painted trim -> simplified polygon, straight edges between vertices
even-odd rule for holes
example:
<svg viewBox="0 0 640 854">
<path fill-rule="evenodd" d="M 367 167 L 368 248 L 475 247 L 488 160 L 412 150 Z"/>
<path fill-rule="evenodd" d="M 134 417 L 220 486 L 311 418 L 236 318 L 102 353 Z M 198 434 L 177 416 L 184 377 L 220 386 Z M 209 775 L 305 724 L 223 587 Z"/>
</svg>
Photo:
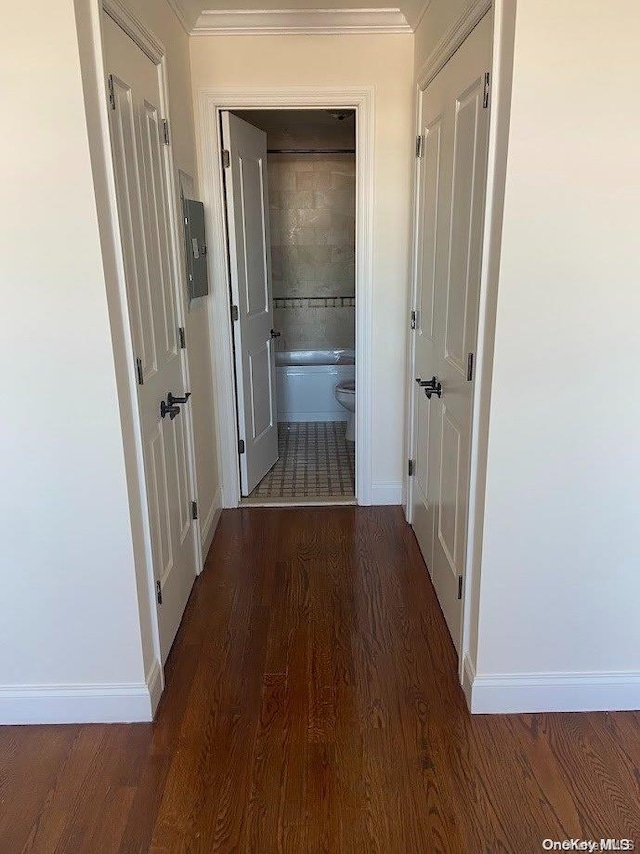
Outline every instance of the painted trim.
<svg viewBox="0 0 640 854">
<path fill-rule="evenodd" d="M 152 673 L 152 682 L 148 684 L 125 683 L 121 684 L 40 685 L 0 686 L 0 725 L 83 723 L 116 723 L 147 722 L 152 721 L 162 688 L 161 670 L 157 661 L 153 665 L 158 669 Z"/>
<path fill-rule="evenodd" d="M 432 0 L 425 0 L 420 9 L 416 18 L 415 22 L 411 22 L 412 26 L 413 32 L 416 32 L 422 21 L 426 13 L 432 2 Z"/>
<path fill-rule="evenodd" d="M 472 0 L 463 13 L 443 36 L 427 58 L 417 75 L 417 82 L 419 89 L 424 90 L 434 78 L 492 6 L 492 0 Z"/>
<path fill-rule="evenodd" d="M 465 690 L 471 713 L 478 714 L 526 713 L 544 712 L 640 710 L 640 671 L 635 671 L 605 673 L 593 672 L 573 672 L 523 673 L 484 675 L 474 675 L 470 688 L 470 699 Z"/>
<path fill-rule="evenodd" d="M 182 0 L 167 0 L 168 4 L 176 16 L 179 22 L 186 33 L 190 34 L 193 26 L 195 23 L 193 15 L 189 14 Z"/>
<path fill-rule="evenodd" d="M 154 64 L 160 65 L 165 54 L 165 50 L 163 44 L 121 0 L 103 0 L 102 6 L 104 10 L 143 51 Z"/>
<path fill-rule="evenodd" d="M 249 9 L 227 10 L 211 9 L 203 11 L 190 34 L 196 36 L 219 35 L 251 35 L 350 34 L 377 33 L 409 33 L 413 32 L 403 13 L 398 8 L 376 9 L 295 9 L 255 10 Z"/>
<path fill-rule="evenodd" d="M 238 507 L 241 498 L 237 449 L 238 432 L 235 399 L 233 355 L 222 180 L 219 114 L 221 110 L 238 108 L 316 108 L 347 107 L 357 110 L 356 155 L 357 164 L 356 287 L 356 383 L 361 392 L 357 395 L 356 476 L 356 494 L 359 505 L 372 504 L 372 482 L 371 417 L 373 380 L 372 369 L 373 239 L 374 200 L 374 139 L 375 105 L 373 87 L 295 87 L 257 88 L 248 86 L 200 90 L 198 100 L 198 152 L 204 202 L 207 210 L 207 241 L 212 250 L 208 253 L 210 278 L 212 289 L 208 307 L 210 328 L 212 367 L 216 397 L 216 426 L 219 445 L 220 473 L 224 507 Z"/>
<path fill-rule="evenodd" d="M 215 491 L 211 506 L 202 525 L 202 569 L 206 562 L 207 556 L 213 540 L 222 511 L 222 491 L 219 485 Z"/>
<path fill-rule="evenodd" d="M 398 506 L 402 504 L 403 494 L 403 486 L 402 482 L 388 482 L 386 483 L 378 483 L 372 484 L 371 493 L 371 504 L 377 506 L 382 506 L 389 505 Z"/>
<path fill-rule="evenodd" d="M 164 673 L 159 659 L 154 659 L 146 679 L 146 684 L 149 695 L 152 719 L 154 719 L 164 687 Z"/>
</svg>

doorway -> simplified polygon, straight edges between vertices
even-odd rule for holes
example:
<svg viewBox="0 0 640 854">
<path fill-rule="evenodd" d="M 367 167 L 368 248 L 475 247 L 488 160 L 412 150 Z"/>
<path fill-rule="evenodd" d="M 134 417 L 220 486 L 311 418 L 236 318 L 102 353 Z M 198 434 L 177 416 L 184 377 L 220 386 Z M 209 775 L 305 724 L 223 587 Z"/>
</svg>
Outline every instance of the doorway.
<svg viewBox="0 0 640 854">
<path fill-rule="evenodd" d="M 355 110 L 250 110 L 221 112 L 221 124 L 233 329 L 240 482 L 244 504 L 349 503 L 355 501 L 356 373 L 355 322 L 355 210 L 356 204 Z"/>
<path fill-rule="evenodd" d="M 371 503 L 370 415 L 371 392 L 370 325 L 372 294 L 372 241 L 373 135 L 372 92 L 368 89 L 324 92 L 299 89 L 257 93 L 201 92 L 202 134 L 205 197 L 211 213 L 208 226 L 210 276 L 213 283 L 211 313 L 212 345 L 217 387 L 223 505 L 231 508 L 247 502 L 261 505 L 348 503 Z M 260 236 L 269 262 L 260 291 L 262 352 L 272 357 L 269 372 L 254 354 L 256 381 L 252 390 L 248 348 L 241 352 L 244 330 L 235 318 L 242 289 L 247 300 L 245 243 L 242 229 L 228 210 L 230 194 L 234 210 L 243 210 L 243 201 L 225 167 L 226 153 L 233 164 L 234 153 L 226 146 L 233 125 L 245 145 L 261 136 L 265 170 L 263 210 L 270 234 Z M 351 246 L 337 244 L 337 229 L 330 228 L 332 188 L 345 208 L 337 212 Z M 245 458 L 248 441 L 260 438 L 270 449 L 249 477 L 254 462 Z M 266 229 L 257 216 L 255 225 L 245 224 L 254 236 Z M 313 120 L 327 138 L 312 143 Z M 338 399 L 336 386 L 345 391 L 346 405 Z M 330 267 L 343 277 L 330 282 Z M 332 140 L 328 129 L 341 127 Z M 269 180 L 276 188 L 269 199 Z M 308 241 L 311 235 L 318 238 L 318 246 Z M 257 182 L 260 168 L 252 169 Z M 311 278 L 300 275 L 305 268 Z"/>
</svg>

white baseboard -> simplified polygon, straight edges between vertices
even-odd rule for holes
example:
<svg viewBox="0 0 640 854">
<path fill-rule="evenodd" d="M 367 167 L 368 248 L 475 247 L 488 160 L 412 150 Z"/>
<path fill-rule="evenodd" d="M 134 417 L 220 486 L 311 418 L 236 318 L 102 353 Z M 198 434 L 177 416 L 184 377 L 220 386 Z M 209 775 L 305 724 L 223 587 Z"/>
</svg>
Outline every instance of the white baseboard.
<svg viewBox="0 0 640 854">
<path fill-rule="evenodd" d="M 209 549 L 213 540 L 222 509 L 222 491 L 220 486 L 218 486 L 215 493 L 211 506 L 203 522 L 201 531 L 202 543 L 202 551 L 203 561 L 206 561 Z"/>
<path fill-rule="evenodd" d="M 147 722 L 152 720 L 162 689 L 162 675 L 157 661 L 149 676 L 149 684 L 44 685 L 0 686 L 0 724 L 116 723 Z"/>
<path fill-rule="evenodd" d="M 388 482 L 386 483 L 373 483 L 371 487 L 371 505 L 402 505 L 403 487 L 402 482 Z"/>
<path fill-rule="evenodd" d="M 164 687 L 164 674 L 159 660 L 155 659 L 146 678 L 146 683 L 150 700 L 151 715 L 153 720 L 155 716 Z"/>
<path fill-rule="evenodd" d="M 640 710 L 640 673 L 636 671 L 603 673 L 546 673 L 487 675 L 476 675 L 470 662 L 465 658 L 463 677 L 463 689 L 472 713 L 487 714 L 580 711 L 609 711 Z"/>
</svg>

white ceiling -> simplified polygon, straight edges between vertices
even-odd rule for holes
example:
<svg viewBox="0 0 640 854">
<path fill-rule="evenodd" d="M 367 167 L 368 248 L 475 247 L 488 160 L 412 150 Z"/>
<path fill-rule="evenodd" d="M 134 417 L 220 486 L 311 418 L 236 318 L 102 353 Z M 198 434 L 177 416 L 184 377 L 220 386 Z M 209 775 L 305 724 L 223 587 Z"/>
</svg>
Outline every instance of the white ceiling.
<svg viewBox="0 0 640 854">
<path fill-rule="evenodd" d="M 414 29 L 422 14 L 430 0 L 400 0 L 400 6 L 392 9 L 388 6 L 388 0 L 366 0 L 366 6 L 360 7 L 355 6 L 354 0 L 331 0 L 327 7 L 322 7 L 317 0 L 298 0 L 294 5 L 288 0 L 207 0 L 168 0 L 176 11 L 180 10 L 190 29 L 194 27 L 201 14 L 207 11 L 219 12 L 223 10 L 231 12 L 254 10 L 272 11 L 285 9 L 289 11 L 310 10 L 349 10 L 365 12 L 371 10 L 384 10 L 388 12 L 400 11 L 404 16 L 408 24 Z"/>
</svg>

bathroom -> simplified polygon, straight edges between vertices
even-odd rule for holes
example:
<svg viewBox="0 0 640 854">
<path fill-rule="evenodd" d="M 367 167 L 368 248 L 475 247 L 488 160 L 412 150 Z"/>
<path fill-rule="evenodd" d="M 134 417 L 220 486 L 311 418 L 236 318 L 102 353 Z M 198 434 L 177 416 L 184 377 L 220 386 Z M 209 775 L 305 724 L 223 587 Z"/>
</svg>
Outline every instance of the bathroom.
<svg viewBox="0 0 640 854">
<path fill-rule="evenodd" d="M 273 322 L 273 334 L 278 431 L 278 459 L 246 499 L 250 503 L 355 503 L 355 344 L 356 306 L 355 302 L 356 122 L 353 110 L 270 110 L 233 111 L 238 118 L 267 133 L 267 174 Z"/>
</svg>

